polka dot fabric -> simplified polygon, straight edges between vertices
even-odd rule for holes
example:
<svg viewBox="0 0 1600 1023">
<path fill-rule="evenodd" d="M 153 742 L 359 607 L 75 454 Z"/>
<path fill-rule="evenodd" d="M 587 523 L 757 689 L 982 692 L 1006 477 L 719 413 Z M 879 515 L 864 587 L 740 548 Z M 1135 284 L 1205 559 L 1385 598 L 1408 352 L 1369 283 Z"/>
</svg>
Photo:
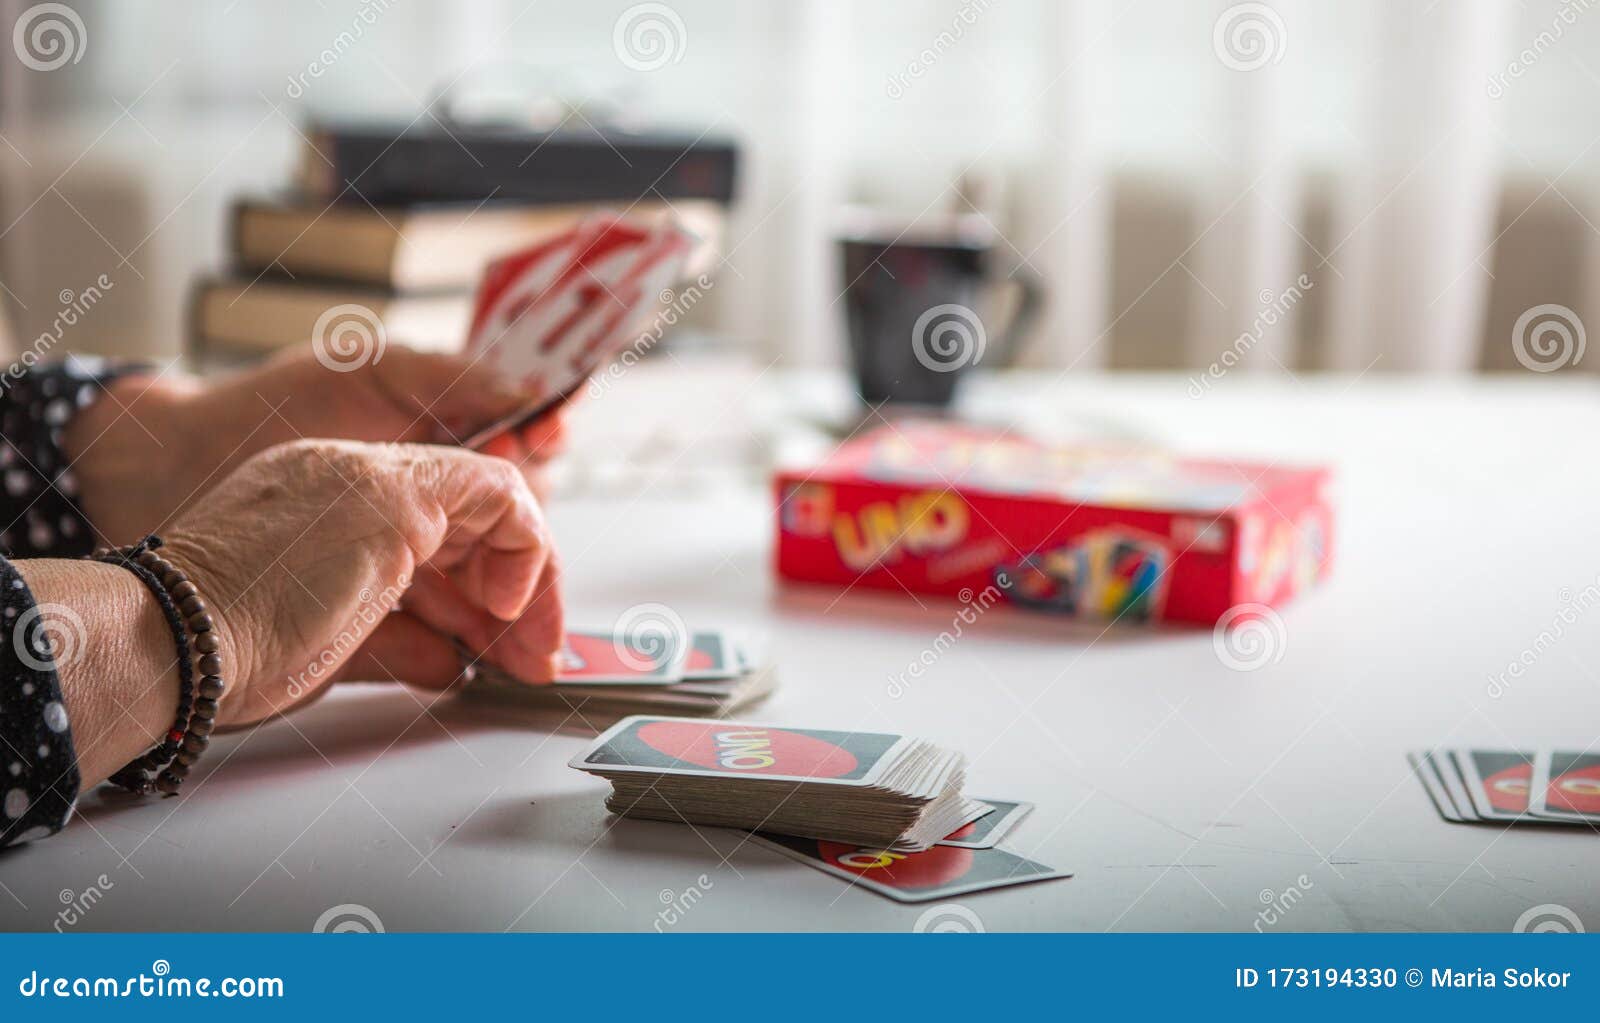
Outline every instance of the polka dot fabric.
<svg viewBox="0 0 1600 1023">
<path fill-rule="evenodd" d="M 74 356 L 61 363 L 35 367 L 17 378 L 0 377 L 0 531 L 0 550 L 12 557 L 81 557 L 96 546 L 88 521 L 77 504 L 77 484 L 60 444 L 64 427 L 78 411 L 98 399 L 108 383 L 127 369 L 109 370 L 101 360 Z"/>
<path fill-rule="evenodd" d="M 0 847 L 41 838 L 60 830 L 72 816 L 80 784 L 71 730 L 43 623 L 28 587 L 9 561 L 0 558 L 0 685 Z"/>
<path fill-rule="evenodd" d="M 33 367 L 19 377 L 0 376 L 0 551 L 13 558 L 82 556 L 95 546 L 90 525 L 77 503 L 77 485 L 61 446 L 62 430 L 76 413 L 100 397 L 106 384 L 134 367 L 111 369 L 97 359 L 74 357 L 58 364 Z M 0 557 L 0 750 L 0 847 L 48 836 L 63 827 L 71 816 L 80 785 L 71 730 L 49 644 L 31 594 L 12 564 Z"/>
</svg>

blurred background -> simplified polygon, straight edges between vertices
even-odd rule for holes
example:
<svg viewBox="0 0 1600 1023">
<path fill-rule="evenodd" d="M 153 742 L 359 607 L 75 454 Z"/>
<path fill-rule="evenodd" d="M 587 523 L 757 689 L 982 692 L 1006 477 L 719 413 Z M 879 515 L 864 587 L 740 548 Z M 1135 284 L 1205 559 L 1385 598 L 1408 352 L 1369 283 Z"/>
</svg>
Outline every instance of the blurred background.
<svg viewBox="0 0 1600 1023">
<path fill-rule="evenodd" d="M 311 119 L 348 116 L 427 123 L 522 102 L 545 127 L 607 122 L 724 136 L 738 144 L 740 175 L 710 293 L 685 318 L 698 334 L 769 364 L 832 365 L 844 361 L 839 235 L 843 208 L 862 203 L 907 222 L 958 213 L 988 221 L 999 261 L 1041 279 L 1049 301 L 1016 360 L 1032 367 L 1134 369 L 1207 367 L 1232 347 L 1241 366 L 1268 371 L 1527 371 L 1512 337 L 1520 316 L 1539 306 L 1559 306 L 1574 344 L 1554 355 L 1564 373 L 1589 372 L 1600 359 L 1581 359 L 1582 321 L 1600 322 L 1593 283 L 1600 271 L 1600 18 L 1589 1 L 1382 0 L 1229 4 L 1188 0 L 938 0 L 615 3 L 282 0 L 273 3 L 130 0 L 3 2 L 8 39 L 0 81 L 0 277 L 17 344 L 52 331 L 65 302 L 104 275 L 113 283 L 60 341 L 69 350 L 165 358 L 185 350 L 194 283 L 228 264 L 227 212 L 241 196 L 275 194 L 291 179 Z"/>
</svg>

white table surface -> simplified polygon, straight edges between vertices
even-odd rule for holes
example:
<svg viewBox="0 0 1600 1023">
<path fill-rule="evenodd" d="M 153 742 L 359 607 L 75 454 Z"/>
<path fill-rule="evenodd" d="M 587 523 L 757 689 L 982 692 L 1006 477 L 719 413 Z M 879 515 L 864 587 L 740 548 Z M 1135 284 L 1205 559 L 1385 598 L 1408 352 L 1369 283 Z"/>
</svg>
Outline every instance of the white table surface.
<svg viewBox="0 0 1600 1023">
<path fill-rule="evenodd" d="M 954 898 L 990 929 L 1252 929 L 1267 901 L 1296 888 L 1279 929 L 1509 929 L 1526 909 L 1557 903 L 1600 929 L 1599 835 L 1589 830 L 1452 826 L 1437 818 L 1402 754 L 1428 744 L 1587 745 L 1600 737 L 1600 605 L 1589 608 L 1553 642 L 1534 649 L 1566 603 L 1600 584 L 1599 390 L 1585 379 L 1228 381 L 1197 401 L 1180 378 L 1022 378 L 993 405 L 1025 410 L 1034 424 L 1131 432 L 1195 452 L 1331 461 L 1339 471 L 1338 561 L 1331 581 L 1286 609 L 1283 659 L 1254 673 L 1230 670 L 1214 655 L 1210 631 L 1086 628 L 1010 610 L 992 610 L 898 700 L 886 687 L 950 622 L 956 606 L 928 598 L 779 587 L 770 573 L 770 510 L 765 488 L 707 478 L 702 469 L 793 391 L 793 379 L 641 368 L 580 415 L 576 457 L 598 467 L 644 437 L 659 457 L 646 471 L 587 475 L 553 504 L 573 620 L 605 623 L 642 600 L 668 603 L 692 625 L 740 627 L 764 638 L 783 686 L 753 717 L 770 723 L 919 733 L 967 752 L 971 793 L 1033 801 L 1038 807 L 1005 844 L 1077 877 Z M 565 766 L 586 741 L 581 727 L 557 731 L 387 687 L 351 687 L 296 717 L 217 742 L 184 799 L 134 804 L 92 793 L 67 833 L 0 857 L 0 927 L 50 930 L 64 901 L 94 884 L 103 891 L 76 929 L 305 930 L 334 905 L 367 906 L 389 930 L 650 930 L 665 900 L 695 884 L 704 890 L 677 930 L 911 929 L 927 906 L 900 905 L 783 858 L 730 832 L 610 818 L 601 806 L 606 784 Z M 1501 697 L 1490 697 L 1488 680 L 1530 650 L 1532 665 Z"/>
</svg>

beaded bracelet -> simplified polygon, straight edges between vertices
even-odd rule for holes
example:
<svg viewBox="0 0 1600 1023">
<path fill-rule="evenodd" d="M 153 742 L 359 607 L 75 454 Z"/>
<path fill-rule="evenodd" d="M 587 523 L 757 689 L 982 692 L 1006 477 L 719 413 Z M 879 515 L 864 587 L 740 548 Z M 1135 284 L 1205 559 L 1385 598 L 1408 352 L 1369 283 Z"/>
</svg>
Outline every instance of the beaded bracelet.
<svg viewBox="0 0 1600 1023">
<path fill-rule="evenodd" d="M 112 775 L 109 781 L 138 794 L 158 791 L 168 795 L 175 794 L 191 768 L 208 746 L 224 688 L 219 641 L 211 618 L 196 586 L 185 574 L 154 552 L 163 545 L 160 537 L 152 534 L 135 546 L 112 549 L 98 549 L 91 558 L 128 569 L 152 591 L 174 635 L 180 678 L 179 700 L 174 725 L 162 741 Z M 200 675 L 197 687 L 194 674 L 197 667 Z"/>
</svg>

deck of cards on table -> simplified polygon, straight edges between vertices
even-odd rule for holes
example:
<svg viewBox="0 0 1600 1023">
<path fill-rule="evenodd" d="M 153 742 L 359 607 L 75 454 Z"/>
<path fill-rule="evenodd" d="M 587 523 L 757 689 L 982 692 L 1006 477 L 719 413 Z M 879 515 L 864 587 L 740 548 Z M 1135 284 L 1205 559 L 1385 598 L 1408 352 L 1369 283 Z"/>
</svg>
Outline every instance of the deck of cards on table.
<svg viewBox="0 0 1600 1023">
<path fill-rule="evenodd" d="M 517 703 L 523 706 L 567 711 L 592 725 L 609 724 L 628 714 L 659 710 L 685 716 L 719 717 L 755 703 L 769 695 L 776 685 L 776 672 L 770 665 L 757 667 L 745 647 L 726 630 L 682 631 L 672 629 L 656 631 L 604 630 L 568 632 L 559 658 L 563 669 L 551 685 L 528 685 L 486 665 L 466 690 L 471 695 Z"/>
<path fill-rule="evenodd" d="M 904 851 L 921 851 L 987 812 L 987 807 L 962 795 L 964 757 L 928 742 L 894 735 L 777 728 L 768 726 L 637 716 L 620 721 L 571 762 L 573 767 L 606 778 L 614 786 L 606 807 L 622 816 L 767 830 Z"/>
<path fill-rule="evenodd" d="M 605 806 L 619 816 L 749 830 L 757 842 L 872 892 L 907 902 L 1072 875 L 996 847 L 1001 839 L 1032 809 L 1031 804 L 1002 800 L 975 800 L 961 794 L 965 758 L 926 741 L 890 734 L 830 731 L 637 715 L 617 723 L 570 763 L 574 768 L 606 778 L 614 786 Z"/>
<path fill-rule="evenodd" d="M 1411 752 L 1407 757 L 1439 813 L 1447 821 L 1462 823 L 1576 824 L 1600 832 L 1600 752 L 1555 749 L 1537 752 L 1479 749 L 1434 750 Z"/>
</svg>

